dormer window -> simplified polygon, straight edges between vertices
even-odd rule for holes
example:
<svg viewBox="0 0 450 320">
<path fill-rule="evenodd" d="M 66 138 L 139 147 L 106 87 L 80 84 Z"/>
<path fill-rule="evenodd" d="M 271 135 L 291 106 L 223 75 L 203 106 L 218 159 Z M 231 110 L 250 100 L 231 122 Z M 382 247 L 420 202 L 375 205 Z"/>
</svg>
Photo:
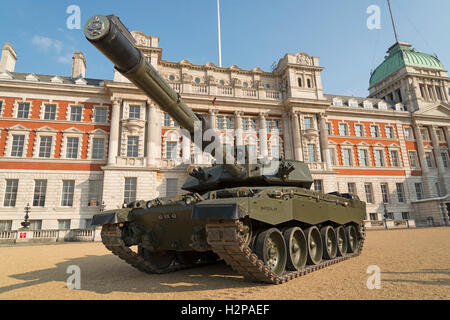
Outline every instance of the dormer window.
<svg viewBox="0 0 450 320">
<path fill-rule="evenodd" d="M 342 100 L 336 99 L 334 100 L 333 101 L 333 105 L 336 106 L 342 106 Z"/>
<path fill-rule="evenodd" d="M 372 103 L 367 101 L 366 100 L 363 104 L 364 108 L 367 109 L 372 109 L 373 107 Z"/>
<path fill-rule="evenodd" d="M 358 107 L 358 105 L 357 101 L 353 100 L 349 100 L 348 105 L 349 103 L 349 107 Z"/>
</svg>

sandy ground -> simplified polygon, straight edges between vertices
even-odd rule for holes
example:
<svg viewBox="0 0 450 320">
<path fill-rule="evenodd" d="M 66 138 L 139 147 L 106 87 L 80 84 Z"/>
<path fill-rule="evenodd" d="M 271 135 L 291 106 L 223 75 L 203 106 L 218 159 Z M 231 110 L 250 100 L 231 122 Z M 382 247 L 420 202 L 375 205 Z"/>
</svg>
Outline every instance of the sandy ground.
<svg viewBox="0 0 450 320">
<path fill-rule="evenodd" d="M 249 283 L 227 266 L 222 264 L 197 268 L 164 275 L 150 275 L 139 272 L 108 252 L 101 243 L 77 243 L 31 246 L 0 247 L 0 299 L 180 299 L 184 300 L 205 299 L 374 299 L 450 299 L 450 227 L 380 231 L 368 231 L 367 237 L 362 255 L 296 279 L 281 285 L 270 285 Z M 69 290 L 66 285 L 66 280 L 70 275 L 65 272 L 70 265 L 80 266 L 81 272 L 81 290 Z M 365 273 L 370 265 L 378 265 L 381 270 L 381 288 L 369 290 L 365 284 L 370 274 Z"/>
</svg>

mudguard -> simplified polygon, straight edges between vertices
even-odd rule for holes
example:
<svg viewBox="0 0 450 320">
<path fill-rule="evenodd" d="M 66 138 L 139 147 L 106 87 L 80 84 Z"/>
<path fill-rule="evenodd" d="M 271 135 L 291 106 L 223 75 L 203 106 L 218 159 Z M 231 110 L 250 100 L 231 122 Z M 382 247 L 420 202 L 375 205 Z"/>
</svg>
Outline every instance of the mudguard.
<svg viewBox="0 0 450 320">
<path fill-rule="evenodd" d="M 132 208 L 122 208 L 122 209 L 106 211 L 106 212 L 99 214 L 93 216 L 92 223 L 90 224 L 95 225 L 114 224 L 129 221 L 128 216 Z"/>
</svg>

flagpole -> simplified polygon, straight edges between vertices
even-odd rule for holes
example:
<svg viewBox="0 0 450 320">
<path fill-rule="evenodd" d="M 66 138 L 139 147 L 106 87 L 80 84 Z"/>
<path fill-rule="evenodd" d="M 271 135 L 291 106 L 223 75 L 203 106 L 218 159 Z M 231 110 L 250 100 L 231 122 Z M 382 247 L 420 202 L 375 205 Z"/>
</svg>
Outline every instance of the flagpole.
<svg viewBox="0 0 450 320">
<path fill-rule="evenodd" d="M 219 61 L 219 67 L 222 67 L 222 63 L 221 46 L 221 34 L 220 17 L 220 0 L 217 0 L 217 10 L 218 28 L 218 43 Z"/>
<path fill-rule="evenodd" d="M 398 34 L 396 28 L 394 19 L 391 7 L 390 0 L 387 0 L 390 13 L 393 27 L 396 40 L 397 44 L 399 41 L 399 39 Z"/>
</svg>

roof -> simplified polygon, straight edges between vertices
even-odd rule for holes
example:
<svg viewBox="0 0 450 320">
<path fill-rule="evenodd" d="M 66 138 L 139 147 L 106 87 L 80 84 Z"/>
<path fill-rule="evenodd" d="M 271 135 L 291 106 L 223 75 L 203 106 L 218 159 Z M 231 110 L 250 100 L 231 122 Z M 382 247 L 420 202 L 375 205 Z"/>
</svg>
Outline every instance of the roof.
<svg viewBox="0 0 450 320">
<path fill-rule="evenodd" d="M 391 74 L 400 69 L 407 66 L 411 66 L 443 70 L 445 71 L 443 64 L 434 56 L 416 51 L 410 44 L 403 42 L 396 42 L 388 51 L 388 56 L 386 56 L 384 61 L 375 69 L 370 78 L 370 88 L 387 77 Z"/>
<path fill-rule="evenodd" d="M 29 81 L 31 82 L 34 80 L 28 80 L 27 77 L 36 78 L 38 82 L 50 83 L 71 84 L 71 85 L 82 84 L 92 86 L 102 87 L 105 80 L 100 79 L 80 78 L 74 78 L 62 76 L 45 75 L 41 74 L 36 74 L 13 72 L 6 72 L 12 79 L 9 80 Z"/>
</svg>

